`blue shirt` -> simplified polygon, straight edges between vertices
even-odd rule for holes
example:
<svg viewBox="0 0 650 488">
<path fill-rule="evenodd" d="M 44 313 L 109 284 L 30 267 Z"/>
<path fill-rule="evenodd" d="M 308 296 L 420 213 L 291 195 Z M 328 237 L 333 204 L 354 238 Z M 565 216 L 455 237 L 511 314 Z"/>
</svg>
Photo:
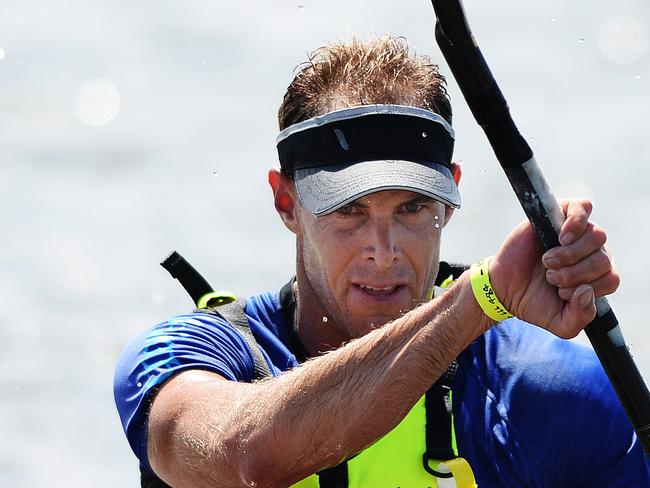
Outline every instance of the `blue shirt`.
<svg viewBox="0 0 650 488">
<path fill-rule="evenodd" d="M 650 486 L 650 465 L 618 400 L 593 351 L 575 343 L 559 339 L 543 330 L 516 319 L 511 319 L 495 326 L 472 343 L 458 358 L 459 368 L 453 387 L 455 429 L 459 453 L 469 461 L 480 487 L 505 486 L 575 487 L 586 486 Z M 150 398 L 163 381 L 178 372 L 191 369 L 210 370 L 232 381 L 249 382 L 253 380 L 254 365 L 249 346 L 235 330 L 223 320 L 209 314 L 194 313 L 179 316 L 150 328 L 127 345 L 117 365 L 114 386 L 115 398 L 121 421 L 131 447 L 143 465 L 148 469 L 146 421 Z M 299 365 L 289 346 L 291 342 L 277 292 L 258 295 L 248 299 L 245 311 L 252 331 L 274 376 Z"/>
</svg>

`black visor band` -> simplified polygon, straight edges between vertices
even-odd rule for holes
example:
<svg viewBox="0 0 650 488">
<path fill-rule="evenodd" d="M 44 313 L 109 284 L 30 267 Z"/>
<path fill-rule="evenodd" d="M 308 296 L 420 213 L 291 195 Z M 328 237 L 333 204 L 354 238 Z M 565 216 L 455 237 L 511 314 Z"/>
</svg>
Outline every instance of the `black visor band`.
<svg viewBox="0 0 650 488">
<path fill-rule="evenodd" d="M 292 176 L 295 170 L 309 168 L 323 167 L 345 163 L 382 160 L 400 160 L 416 162 L 435 162 L 451 168 L 454 140 L 454 132 L 450 125 L 439 115 L 424 109 L 398 105 L 368 105 L 335 111 L 292 125 L 281 132 L 277 139 L 277 148 L 282 171 L 286 176 Z"/>
</svg>

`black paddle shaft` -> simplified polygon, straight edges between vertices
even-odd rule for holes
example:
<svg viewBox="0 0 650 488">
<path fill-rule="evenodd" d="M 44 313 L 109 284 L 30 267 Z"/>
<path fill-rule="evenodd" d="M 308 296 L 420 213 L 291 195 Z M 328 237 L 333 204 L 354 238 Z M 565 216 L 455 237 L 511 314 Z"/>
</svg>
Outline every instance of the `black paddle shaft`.
<svg viewBox="0 0 650 488">
<path fill-rule="evenodd" d="M 468 25 L 460 0 L 432 0 L 437 19 L 435 33 L 437 42 L 475 118 L 484 131 L 524 210 L 543 246 L 547 250 L 558 245 L 558 233 L 565 217 L 533 156 L 533 152 L 518 130 L 510 114 L 507 103 L 481 53 Z M 597 316 L 586 328 L 586 333 L 636 431 L 646 453 L 650 456 L 650 394 L 626 345 L 616 318 L 605 298 L 598 298 L 596 302 Z"/>
</svg>

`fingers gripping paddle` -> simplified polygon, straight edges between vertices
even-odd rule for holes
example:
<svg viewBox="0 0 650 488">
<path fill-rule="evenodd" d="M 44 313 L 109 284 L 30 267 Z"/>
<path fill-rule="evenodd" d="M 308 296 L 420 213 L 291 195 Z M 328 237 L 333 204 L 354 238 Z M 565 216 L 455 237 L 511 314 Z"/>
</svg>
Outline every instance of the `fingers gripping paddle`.
<svg viewBox="0 0 650 488">
<path fill-rule="evenodd" d="M 435 33 L 437 42 L 476 120 L 483 129 L 525 212 L 545 250 L 558 246 L 558 232 L 564 220 L 564 216 L 533 156 L 533 152 L 518 130 L 510 115 L 507 103 L 489 69 L 468 26 L 460 0 L 432 0 L 437 19 Z M 650 394 L 627 348 L 616 318 L 605 298 L 598 298 L 596 302 L 597 316 L 586 328 L 586 333 L 629 417 L 646 453 L 650 456 Z"/>
</svg>

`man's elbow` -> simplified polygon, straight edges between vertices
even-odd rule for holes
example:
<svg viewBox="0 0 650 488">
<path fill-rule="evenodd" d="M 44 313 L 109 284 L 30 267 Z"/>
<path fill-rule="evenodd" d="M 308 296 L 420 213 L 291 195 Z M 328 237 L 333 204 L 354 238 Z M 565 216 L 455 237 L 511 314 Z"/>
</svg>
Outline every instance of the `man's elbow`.
<svg viewBox="0 0 650 488">
<path fill-rule="evenodd" d="M 208 444 L 205 439 L 186 432 L 179 432 L 179 422 L 171 420 L 166 426 L 150 424 L 148 440 L 148 457 L 153 470 L 161 479 L 174 488 L 206 488 L 215 486 L 269 488 L 287 485 L 278 478 L 278 471 L 268 464 L 268 456 L 254 452 L 240 436 L 222 437 L 221 442 Z"/>
</svg>

